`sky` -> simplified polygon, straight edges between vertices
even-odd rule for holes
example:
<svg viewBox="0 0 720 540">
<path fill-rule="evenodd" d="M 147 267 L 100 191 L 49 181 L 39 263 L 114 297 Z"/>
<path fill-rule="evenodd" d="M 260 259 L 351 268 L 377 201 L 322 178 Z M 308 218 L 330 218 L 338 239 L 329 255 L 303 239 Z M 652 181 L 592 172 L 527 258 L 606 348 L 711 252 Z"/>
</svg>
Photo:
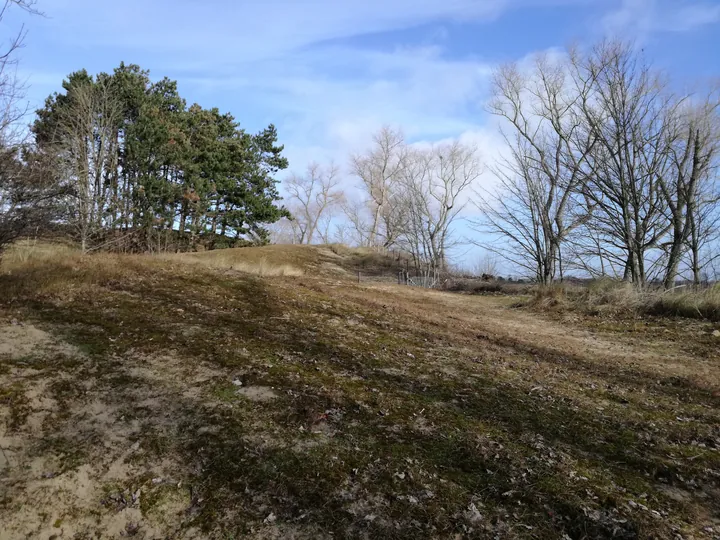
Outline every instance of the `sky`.
<svg viewBox="0 0 720 540">
<path fill-rule="evenodd" d="M 400 127 L 411 142 L 430 142 L 455 138 L 477 145 L 486 160 L 503 152 L 496 120 L 484 111 L 493 69 L 501 63 L 526 59 L 541 51 L 559 51 L 571 44 L 588 45 L 607 36 L 634 40 L 657 68 L 666 71 L 676 84 L 694 87 L 720 74 L 720 0 L 135 0 L 38 0 L 36 7 L 45 14 L 40 18 L 15 11 L 0 26 L 3 37 L 23 22 L 28 32 L 18 68 L 29 85 L 28 98 L 34 108 L 59 87 L 66 74 L 84 68 L 93 73 L 111 70 L 123 61 L 149 69 L 153 78 L 169 77 L 178 81 L 180 94 L 189 101 L 231 112 L 249 132 L 274 123 L 293 171 L 302 171 L 311 161 L 346 164 L 349 154 L 365 149 L 380 125 Z M 487 174 L 479 182 L 493 181 Z"/>
</svg>

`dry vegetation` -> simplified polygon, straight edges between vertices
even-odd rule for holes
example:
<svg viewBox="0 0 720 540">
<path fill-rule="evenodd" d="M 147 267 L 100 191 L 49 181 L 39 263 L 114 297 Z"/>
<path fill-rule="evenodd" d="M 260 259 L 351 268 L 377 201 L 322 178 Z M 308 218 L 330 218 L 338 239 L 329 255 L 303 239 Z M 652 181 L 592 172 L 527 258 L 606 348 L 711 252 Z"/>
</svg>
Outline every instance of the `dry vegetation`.
<svg viewBox="0 0 720 540">
<path fill-rule="evenodd" d="M 670 290 L 651 289 L 639 290 L 631 284 L 609 280 L 598 280 L 585 285 L 559 285 L 535 288 L 529 305 L 540 310 L 562 311 L 572 311 L 592 315 L 635 317 L 641 317 L 649 315 L 720 321 L 720 288 L 716 285 L 703 289 L 695 290 L 692 286 L 680 287 Z"/>
<path fill-rule="evenodd" d="M 169 257 L 97 255 L 20 256 L 4 261 L 0 284 L 0 513 L 1 538 L 97 537 L 180 538 L 717 538 L 720 533 L 720 369 L 713 323 L 653 319 L 625 322 L 607 318 L 590 328 L 573 314 L 558 321 L 511 307 L 513 298 L 461 295 L 385 285 L 358 285 L 348 278 L 361 262 L 377 270 L 384 265 L 376 255 L 341 248 L 275 247 Z M 264 277 L 238 271 L 265 264 Z M 300 269 L 303 276 L 283 275 L 270 268 Z"/>
</svg>

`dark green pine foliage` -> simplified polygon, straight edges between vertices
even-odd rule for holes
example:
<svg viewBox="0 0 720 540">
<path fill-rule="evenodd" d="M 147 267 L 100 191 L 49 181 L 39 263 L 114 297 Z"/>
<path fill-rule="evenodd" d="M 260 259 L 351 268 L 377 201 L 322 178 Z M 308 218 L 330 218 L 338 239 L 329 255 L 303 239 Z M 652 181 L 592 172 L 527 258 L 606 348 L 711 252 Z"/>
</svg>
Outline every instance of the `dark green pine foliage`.
<svg viewBox="0 0 720 540">
<path fill-rule="evenodd" d="M 277 131 L 272 125 L 257 134 L 247 134 L 231 115 L 195 104 L 189 107 L 179 94 L 176 82 L 166 79 L 152 83 L 148 72 L 135 65 L 122 64 L 111 74 L 102 73 L 93 78 L 84 70 L 71 74 L 63 83 L 63 91 L 48 97 L 43 108 L 39 110 L 32 128 L 39 148 L 64 160 L 79 159 L 64 151 L 62 122 L 67 122 L 72 109 L 73 89 L 87 85 L 103 88 L 103 99 L 113 99 L 113 107 L 98 106 L 97 119 L 108 109 L 121 111 L 113 122 L 112 147 L 117 153 L 116 159 L 108 160 L 102 176 L 103 187 L 98 191 L 103 209 L 98 242 L 111 236 L 135 238 L 134 248 L 154 250 L 193 248 L 199 241 L 210 239 L 210 245 L 228 244 L 228 239 L 246 239 L 258 242 L 267 242 L 266 225 L 290 214 L 280 205 L 275 176 L 289 165 L 278 142 Z"/>
</svg>

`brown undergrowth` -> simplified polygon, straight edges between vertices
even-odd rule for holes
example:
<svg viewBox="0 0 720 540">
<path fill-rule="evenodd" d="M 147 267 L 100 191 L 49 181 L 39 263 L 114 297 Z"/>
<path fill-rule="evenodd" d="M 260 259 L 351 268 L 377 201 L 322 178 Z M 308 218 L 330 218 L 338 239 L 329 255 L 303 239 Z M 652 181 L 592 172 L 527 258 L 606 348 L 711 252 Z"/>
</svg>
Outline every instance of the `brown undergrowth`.
<svg viewBox="0 0 720 540">
<path fill-rule="evenodd" d="M 566 311 L 573 311 L 589 315 L 637 317 L 647 316 L 674 317 L 720 322 L 720 286 L 695 289 L 691 286 L 682 286 L 669 290 L 664 290 L 656 286 L 649 286 L 641 290 L 631 284 L 608 279 L 590 282 L 585 285 L 567 285 L 561 284 L 544 287 L 535 287 L 528 305 L 534 309 L 559 312 Z"/>
</svg>

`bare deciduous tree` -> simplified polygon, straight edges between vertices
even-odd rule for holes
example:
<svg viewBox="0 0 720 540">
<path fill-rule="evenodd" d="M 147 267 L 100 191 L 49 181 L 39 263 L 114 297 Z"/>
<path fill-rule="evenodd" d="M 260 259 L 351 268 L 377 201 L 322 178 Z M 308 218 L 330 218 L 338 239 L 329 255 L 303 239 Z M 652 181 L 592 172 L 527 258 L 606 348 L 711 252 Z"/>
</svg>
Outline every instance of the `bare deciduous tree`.
<svg viewBox="0 0 720 540">
<path fill-rule="evenodd" d="M 602 42 L 588 55 L 575 54 L 571 56 L 573 72 L 577 79 L 591 86 L 592 91 L 582 102 L 582 113 L 588 129 L 596 139 L 585 184 L 582 191 L 593 210 L 593 226 L 611 249 L 605 252 L 623 266 L 623 278 L 642 287 L 647 280 L 652 261 L 648 260 L 648 251 L 655 248 L 669 229 L 664 213 L 665 200 L 660 189 L 660 180 L 669 173 L 671 139 L 668 135 L 676 102 L 665 92 L 665 84 L 635 52 L 630 45 L 620 42 Z"/>
<path fill-rule="evenodd" d="M 649 281 L 662 279 L 666 287 L 671 287 L 687 254 L 694 281 L 699 281 L 702 268 L 700 252 L 707 245 L 718 217 L 716 175 L 720 145 L 717 97 L 697 104 L 692 96 L 673 96 L 662 77 L 645 63 L 641 54 L 622 41 L 604 41 L 586 53 L 574 48 L 559 62 L 540 55 L 528 74 L 511 64 L 496 71 L 491 111 L 505 120 L 511 129 L 511 136 L 505 135 L 511 156 L 494 169 L 500 183 L 497 192 L 479 198 L 484 220 L 477 227 L 498 237 L 500 243 L 486 246 L 533 275 L 544 285 L 563 275 L 565 267 L 576 268 L 592 275 L 615 275 L 642 287 Z"/>
<path fill-rule="evenodd" d="M 670 237 L 666 246 L 667 260 L 663 283 L 667 289 L 674 285 L 684 253 L 689 253 L 693 281 L 696 285 L 700 283 L 702 266 L 700 251 L 709 238 L 715 231 L 718 217 L 715 208 L 719 199 L 715 180 L 720 152 L 720 119 L 718 112 L 720 101 L 719 96 L 711 94 L 700 104 L 683 103 L 678 109 L 675 123 L 669 136 L 673 143 L 670 147 L 671 159 L 670 171 L 659 178 L 659 185 L 666 201 L 667 217 L 671 225 Z"/>
<path fill-rule="evenodd" d="M 333 209 L 340 207 L 344 200 L 344 195 L 339 186 L 341 180 L 338 167 L 331 163 L 326 169 L 315 162 L 308 166 L 305 176 L 291 175 L 285 182 L 285 189 L 289 196 L 289 208 L 293 217 L 292 224 L 294 232 L 294 242 L 302 244 L 311 244 L 318 232 L 324 242 L 328 242 Z"/>
<path fill-rule="evenodd" d="M 474 275 L 478 277 L 485 277 L 490 278 L 498 275 L 500 268 L 500 263 L 496 254 L 488 251 L 483 251 L 476 259 L 471 269 Z"/>
<path fill-rule="evenodd" d="M 84 253 L 89 249 L 92 236 L 103 227 L 104 210 L 108 205 L 108 198 L 111 194 L 108 189 L 110 183 L 106 177 L 117 169 L 117 148 L 116 127 L 122 115 L 121 104 L 114 94 L 113 89 L 105 80 L 92 84 L 74 85 L 68 94 L 70 104 L 63 109 L 57 128 L 57 150 L 63 164 L 63 172 L 72 188 L 68 211 L 70 221 L 76 230 Z"/>
<path fill-rule="evenodd" d="M 18 32 L 11 36 L 4 49 L 0 50 L 0 254 L 7 245 L 33 228 L 47 225 L 55 214 L 57 199 L 62 192 L 55 180 L 49 158 L 25 143 L 21 121 L 27 112 L 27 107 L 23 103 L 26 88 L 17 75 L 17 51 L 22 45 L 26 35 L 26 30 L 22 26 Z M 32 0 L 5 0 L 0 8 L 0 24 L 9 10 L 14 7 L 23 9 L 31 13 L 37 13 Z"/>
<path fill-rule="evenodd" d="M 591 90 L 587 82 L 569 77 L 568 61 L 551 61 L 547 56 L 539 55 L 529 73 L 524 73 L 516 64 L 507 65 L 496 71 L 493 81 L 494 98 L 489 111 L 506 121 L 512 134 L 502 132 L 510 150 L 510 157 L 501 161 L 494 171 L 500 182 L 499 189 L 493 193 L 479 195 L 479 207 L 486 218 L 474 227 L 495 236 L 501 245 L 484 243 L 491 250 L 532 274 L 540 283 L 547 284 L 563 273 L 562 247 L 570 234 L 587 220 L 587 213 L 576 204 L 578 189 L 584 179 L 590 154 L 595 144 L 594 134 L 584 126 L 580 106 Z"/>
<path fill-rule="evenodd" d="M 23 26 L 10 37 L 4 48 L 0 50 L 0 143 L 4 146 L 18 143 L 18 137 L 22 137 L 22 131 L 19 122 L 27 113 L 27 106 L 22 103 L 25 96 L 25 84 L 17 75 L 17 52 L 23 45 L 26 35 L 25 27 Z M 34 14 L 38 14 L 33 0 L 5 0 L 0 8 L 0 24 L 11 7 L 19 8 Z"/>
<path fill-rule="evenodd" d="M 353 174 L 361 180 L 364 193 L 367 197 L 365 203 L 370 215 L 370 220 L 361 219 L 360 207 L 350 207 L 350 220 L 357 228 L 357 235 L 363 239 L 363 245 L 390 248 L 397 240 L 399 227 L 394 201 L 400 176 L 404 166 L 404 153 L 407 148 L 403 134 L 386 126 L 374 136 L 372 148 L 365 153 L 356 155 L 351 158 L 351 167 Z"/>
<path fill-rule="evenodd" d="M 412 255 L 418 268 L 434 273 L 446 270 L 448 250 L 452 247 L 453 225 L 468 201 L 463 198 L 464 192 L 475 182 L 483 170 L 476 149 L 456 141 L 425 150 L 408 148 L 404 152 L 404 165 L 401 172 L 400 189 L 395 206 L 395 212 L 405 216 L 400 242 Z"/>
</svg>

